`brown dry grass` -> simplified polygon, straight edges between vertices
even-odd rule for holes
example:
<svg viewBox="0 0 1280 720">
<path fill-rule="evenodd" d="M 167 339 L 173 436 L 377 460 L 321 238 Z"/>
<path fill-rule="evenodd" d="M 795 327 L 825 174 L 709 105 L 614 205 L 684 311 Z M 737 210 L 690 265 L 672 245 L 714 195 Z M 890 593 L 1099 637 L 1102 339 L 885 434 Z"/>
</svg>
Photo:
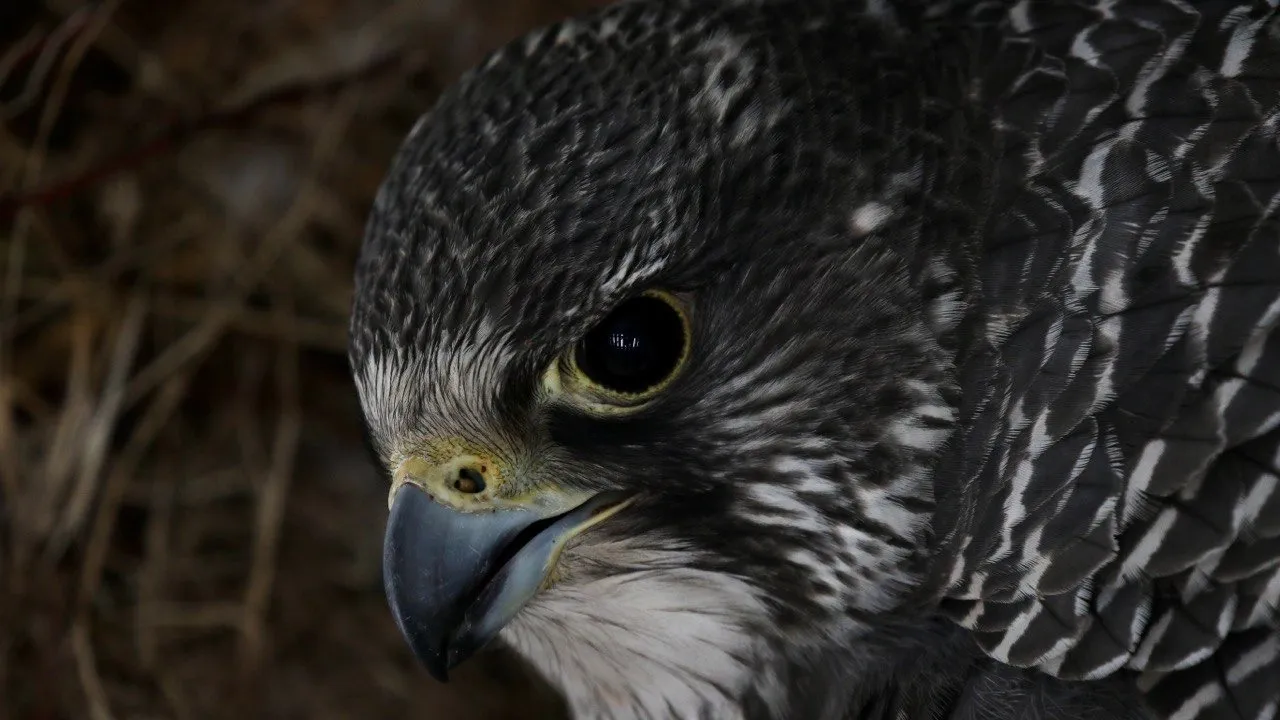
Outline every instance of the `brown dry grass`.
<svg viewBox="0 0 1280 720">
<path fill-rule="evenodd" d="M 412 717 L 441 718 L 556 717 L 556 700 L 511 658 L 494 651 L 441 687 L 415 666 L 392 624 L 380 591 L 379 549 L 386 490 L 365 455 L 343 353 L 351 270 L 370 200 L 401 136 L 443 85 L 489 49 L 520 32 L 602 0 L 280 0 L 241 2 L 214 0 L 5 0 L 0 15 L 0 718 Z"/>
</svg>

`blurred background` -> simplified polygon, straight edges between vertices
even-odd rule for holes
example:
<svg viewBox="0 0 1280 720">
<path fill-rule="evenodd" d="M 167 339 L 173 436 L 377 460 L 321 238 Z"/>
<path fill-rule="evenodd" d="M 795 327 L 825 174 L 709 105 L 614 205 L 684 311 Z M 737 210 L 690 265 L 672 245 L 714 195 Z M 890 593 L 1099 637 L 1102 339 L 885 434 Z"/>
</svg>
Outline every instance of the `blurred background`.
<svg viewBox="0 0 1280 720">
<path fill-rule="evenodd" d="M 0 0 L 0 719 L 125 718 L 559 718 L 558 699 L 514 659 L 497 650 L 464 667 L 450 685 L 438 685 L 416 666 L 394 626 L 380 588 L 380 539 L 386 512 L 386 487 L 366 455 L 343 350 L 352 271 L 370 201 L 401 138 L 443 87 L 486 52 L 529 29 L 599 4 L 599 0 Z"/>
</svg>

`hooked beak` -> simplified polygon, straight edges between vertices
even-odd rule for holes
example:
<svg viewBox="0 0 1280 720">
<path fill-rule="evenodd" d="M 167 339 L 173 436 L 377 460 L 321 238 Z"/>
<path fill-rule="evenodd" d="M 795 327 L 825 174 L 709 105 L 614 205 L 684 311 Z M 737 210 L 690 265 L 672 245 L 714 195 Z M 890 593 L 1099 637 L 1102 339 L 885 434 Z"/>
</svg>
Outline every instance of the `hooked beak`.
<svg viewBox="0 0 1280 720">
<path fill-rule="evenodd" d="M 383 567 L 385 591 L 398 626 L 419 660 L 436 680 L 446 681 L 448 672 L 489 642 L 543 586 L 567 541 L 622 509 L 630 500 L 618 493 L 601 493 L 565 513 L 551 516 L 528 509 L 499 509 L 481 512 L 462 512 L 435 501 L 425 490 L 409 482 L 395 492 L 384 541 Z"/>
</svg>

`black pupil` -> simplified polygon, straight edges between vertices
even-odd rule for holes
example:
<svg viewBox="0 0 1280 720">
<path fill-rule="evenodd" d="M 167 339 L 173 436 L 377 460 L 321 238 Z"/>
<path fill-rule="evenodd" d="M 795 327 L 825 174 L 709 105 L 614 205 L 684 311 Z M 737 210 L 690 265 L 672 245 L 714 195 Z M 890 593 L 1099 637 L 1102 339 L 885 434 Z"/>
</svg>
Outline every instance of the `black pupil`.
<svg viewBox="0 0 1280 720">
<path fill-rule="evenodd" d="M 676 369 L 684 350 L 684 327 L 678 312 L 663 300 L 645 296 L 624 302 L 587 334 L 577 349 L 576 361 L 580 370 L 592 381 L 612 391 L 624 393 L 639 393 L 658 385 Z"/>
</svg>

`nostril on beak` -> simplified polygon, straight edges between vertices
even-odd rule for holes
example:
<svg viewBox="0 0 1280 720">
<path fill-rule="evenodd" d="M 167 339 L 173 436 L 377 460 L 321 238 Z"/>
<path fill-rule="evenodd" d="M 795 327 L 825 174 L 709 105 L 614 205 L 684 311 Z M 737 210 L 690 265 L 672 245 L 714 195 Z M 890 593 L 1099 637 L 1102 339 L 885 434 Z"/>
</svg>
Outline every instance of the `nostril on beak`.
<svg viewBox="0 0 1280 720">
<path fill-rule="evenodd" d="M 460 492 L 471 494 L 482 492 L 486 487 L 484 476 L 478 471 L 471 467 L 463 467 L 459 469 L 457 478 L 454 482 L 454 488 Z"/>
</svg>

